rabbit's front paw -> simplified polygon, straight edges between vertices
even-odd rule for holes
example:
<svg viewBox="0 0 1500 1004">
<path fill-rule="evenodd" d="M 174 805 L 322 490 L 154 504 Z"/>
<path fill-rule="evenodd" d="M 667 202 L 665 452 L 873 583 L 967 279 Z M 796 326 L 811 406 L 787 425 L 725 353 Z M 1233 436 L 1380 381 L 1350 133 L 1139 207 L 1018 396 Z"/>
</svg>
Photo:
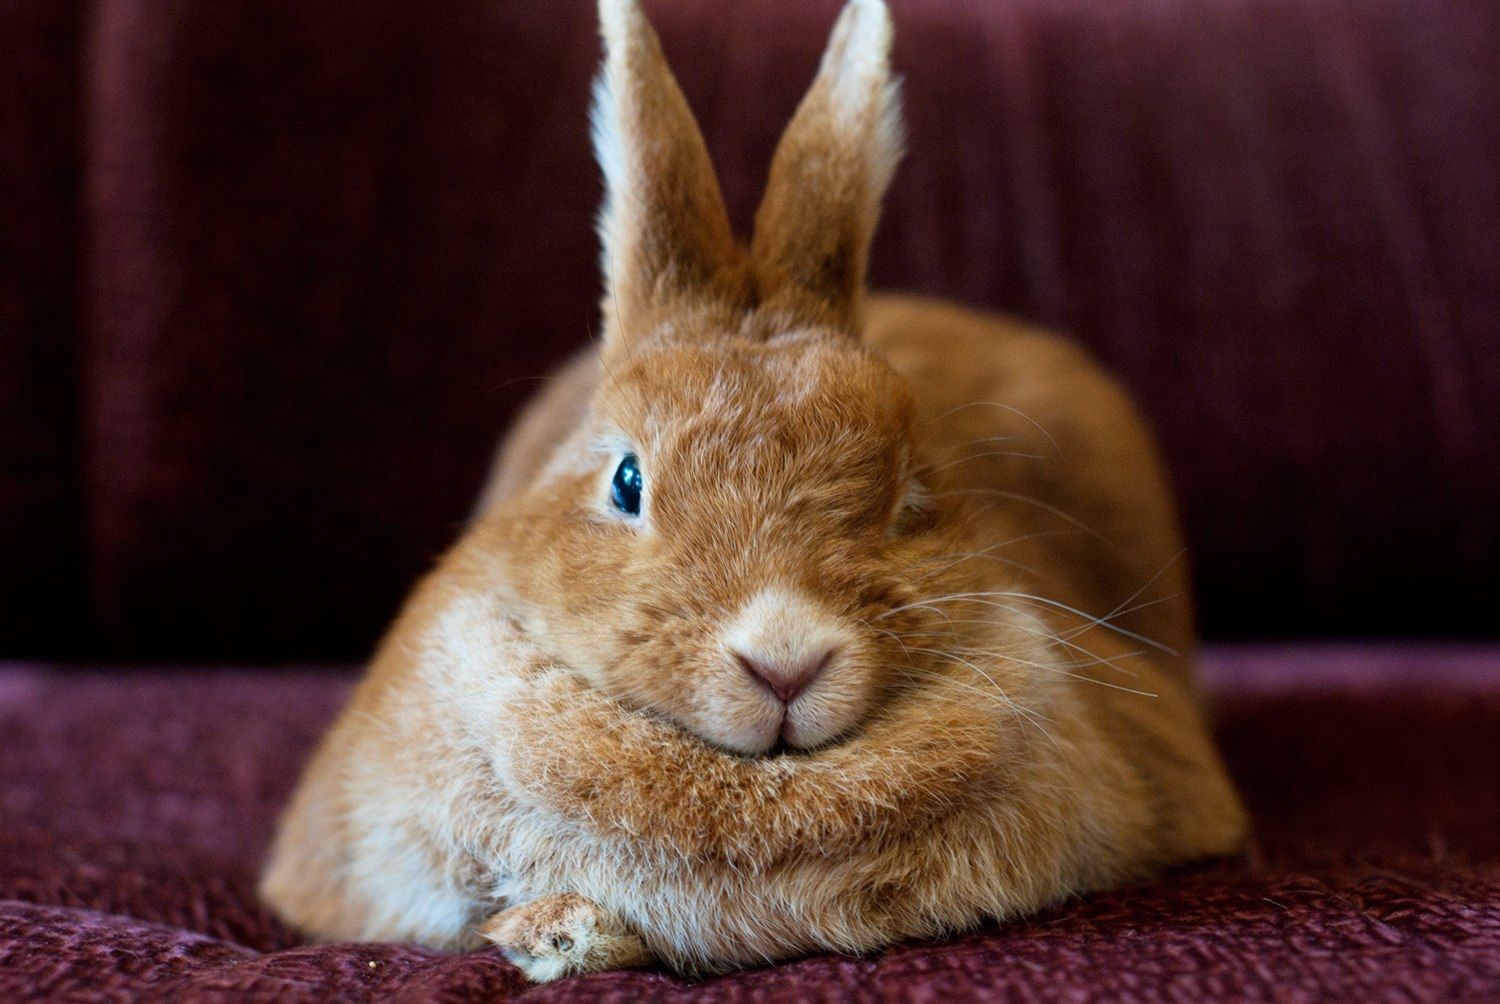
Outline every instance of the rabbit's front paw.
<svg viewBox="0 0 1500 1004">
<path fill-rule="evenodd" d="M 481 927 L 481 934 L 499 947 L 505 956 L 535 982 L 545 982 L 572 975 L 640 966 L 652 960 L 640 938 L 629 930 L 622 920 L 589 899 L 574 893 L 560 893 L 524 903 L 495 914 Z"/>
</svg>

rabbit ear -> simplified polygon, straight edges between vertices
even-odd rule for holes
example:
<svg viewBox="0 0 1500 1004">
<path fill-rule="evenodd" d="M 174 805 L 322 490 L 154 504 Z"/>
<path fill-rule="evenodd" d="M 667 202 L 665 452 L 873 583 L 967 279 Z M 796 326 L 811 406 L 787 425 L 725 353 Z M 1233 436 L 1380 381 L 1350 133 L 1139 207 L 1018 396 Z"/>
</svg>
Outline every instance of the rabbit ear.
<svg viewBox="0 0 1500 1004">
<path fill-rule="evenodd" d="M 606 52 L 604 65 L 595 83 L 592 129 L 596 155 L 604 175 L 606 194 L 598 222 L 605 289 L 606 344 L 636 335 L 644 336 L 660 324 L 665 314 L 704 305 L 739 305 L 750 296 L 748 270 L 743 250 L 734 241 L 721 195 L 701 133 L 668 66 L 655 33 L 635 0 L 599 0 L 600 29 Z"/>
<path fill-rule="evenodd" d="M 849 0 L 833 29 L 816 78 L 784 134 L 773 159 L 767 190 L 757 214 L 751 254 L 765 307 L 854 332 L 859 330 L 866 262 L 882 198 L 903 150 L 898 85 L 889 72 L 890 18 L 883 0 Z"/>
</svg>

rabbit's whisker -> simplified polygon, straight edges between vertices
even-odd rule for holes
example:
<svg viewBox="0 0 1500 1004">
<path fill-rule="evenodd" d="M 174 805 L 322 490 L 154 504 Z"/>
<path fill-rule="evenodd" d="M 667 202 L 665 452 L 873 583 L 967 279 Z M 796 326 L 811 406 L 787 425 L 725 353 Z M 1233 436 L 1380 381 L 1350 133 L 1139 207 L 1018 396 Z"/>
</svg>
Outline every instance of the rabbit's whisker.
<svg viewBox="0 0 1500 1004">
<path fill-rule="evenodd" d="M 1128 606 L 1144 593 L 1165 574 L 1168 569 L 1186 554 L 1186 548 L 1179 550 L 1170 558 L 1144 583 L 1134 592 L 1119 603 L 1113 610 L 1106 614 L 1101 619 L 1108 621 L 1121 617 L 1163 601 L 1176 598 L 1176 593 L 1132 606 Z"/>
<path fill-rule="evenodd" d="M 894 608 L 877 616 L 872 620 L 879 620 L 908 609 L 923 607 L 931 609 L 933 604 L 967 602 L 1007 609 L 1018 612 L 1014 606 L 996 601 L 994 597 L 1009 598 L 1057 609 L 1081 618 L 1091 626 L 1101 627 L 1140 642 L 1174 657 L 1180 657 L 1181 653 L 1161 643 L 1064 603 L 1034 594 L 1003 590 L 953 593 L 937 597 L 930 597 L 916 603 Z"/>
<path fill-rule="evenodd" d="M 1097 530 L 1068 513 L 1036 497 L 1003 489 L 983 488 L 966 488 L 934 493 L 933 498 L 941 498 L 957 496 L 980 496 L 995 497 L 1029 504 L 1045 511 L 1095 537 L 1111 547 L 1117 547 L 1116 543 L 1107 538 Z"/>
<path fill-rule="evenodd" d="M 940 473 L 963 464 L 982 459 L 998 457 L 1007 457 L 1027 459 L 1045 459 L 1044 455 L 1017 451 L 997 450 L 999 451 L 985 451 L 967 455 L 939 464 L 930 464 L 918 469 L 916 473 L 920 476 Z"/>
<path fill-rule="evenodd" d="M 980 652 L 969 650 L 954 650 L 977 656 L 985 655 L 1077 680 L 1096 684 L 1116 690 L 1141 696 L 1156 698 L 1160 696 L 1155 693 L 1128 687 L 1080 674 L 1067 671 L 1068 667 L 1080 669 L 1098 665 L 1108 665 L 1122 672 L 1129 672 L 1101 658 L 1082 663 L 1047 663 L 1022 659 L 1002 653 Z"/>
<path fill-rule="evenodd" d="M 1043 725 L 1034 717 L 1037 713 L 1022 706 L 1007 694 L 998 682 L 972 662 L 947 652 L 927 649 L 917 649 L 949 662 L 966 666 L 989 683 L 995 689 L 993 694 L 971 685 L 964 684 L 960 681 L 953 681 L 944 675 L 926 671 L 925 675 L 940 680 L 944 680 L 971 691 L 984 695 L 987 699 L 996 700 L 1008 709 L 1016 713 L 1036 727 L 1056 747 L 1056 741 Z"/>
<path fill-rule="evenodd" d="M 939 420 L 945 419 L 964 410 L 977 407 L 995 407 L 1009 412 L 1023 419 L 1039 431 L 1051 444 L 1060 456 L 1063 452 L 1053 437 L 1040 423 L 1024 412 L 1008 404 L 992 401 L 973 401 L 950 409 L 939 416 Z"/>
<path fill-rule="evenodd" d="M 936 562 L 943 561 L 948 562 L 911 580 L 912 583 L 918 583 L 947 571 L 967 561 L 982 558 L 990 558 L 993 552 L 1011 545 L 1034 539 L 1063 535 L 1065 531 L 1039 531 L 1034 533 L 1016 536 L 973 552 L 947 553 L 930 557 L 912 565 L 910 569 L 915 570 Z M 1020 569 L 1058 581 L 1056 577 L 1033 568 L 1005 559 L 997 559 Z"/>
</svg>

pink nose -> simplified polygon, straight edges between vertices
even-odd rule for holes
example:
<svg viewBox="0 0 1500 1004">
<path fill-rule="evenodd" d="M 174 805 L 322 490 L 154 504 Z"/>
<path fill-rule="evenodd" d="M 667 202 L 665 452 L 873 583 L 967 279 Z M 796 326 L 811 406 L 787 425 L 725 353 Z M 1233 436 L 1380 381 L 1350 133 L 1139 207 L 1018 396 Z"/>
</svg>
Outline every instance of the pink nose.
<svg viewBox="0 0 1500 1004">
<path fill-rule="evenodd" d="M 786 665 L 758 659 L 740 652 L 735 652 L 734 656 L 742 668 L 754 679 L 773 693 L 779 700 L 788 705 L 813 682 L 832 660 L 835 651 L 829 649 L 816 657 L 790 665 Z"/>
</svg>

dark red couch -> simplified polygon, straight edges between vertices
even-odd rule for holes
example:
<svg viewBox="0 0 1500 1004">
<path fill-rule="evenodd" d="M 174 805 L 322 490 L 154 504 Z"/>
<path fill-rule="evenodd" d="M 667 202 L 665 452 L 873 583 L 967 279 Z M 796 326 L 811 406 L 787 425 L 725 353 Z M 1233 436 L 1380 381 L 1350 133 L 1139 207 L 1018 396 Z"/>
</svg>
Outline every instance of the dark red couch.
<svg viewBox="0 0 1500 1004">
<path fill-rule="evenodd" d="M 525 989 L 498 955 L 447 956 L 396 945 L 301 947 L 253 898 L 256 863 L 297 769 L 407 585 L 462 524 L 496 436 L 537 375 L 587 338 L 597 292 L 592 216 L 600 192 L 586 139 L 587 84 L 598 55 L 590 0 L 276 4 L 239 0 L 11 0 L 0 6 L 0 659 L 0 864 L 0 998 L 496 999 Z M 1258 821 L 1252 854 L 941 944 L 902 946 L 874 959 L 821 958 L 691 986 L 656 973 L 606 974 L 530 992 L 535 999 L 1496 998 L 1500 996 L 1500 132 L 1500 6 L 1475 0 L 892 0 L 912 138 L 876 244 L 873 280 L 1003 308 L 1071 330 L 1127 379 L 1162 435 L 1191 539 L 1223 744 Z M 733 216 L 748 223 L 773 143 L 807 81 L 838 3 L 647 1 L 716 157 Z"/>
</svg>

